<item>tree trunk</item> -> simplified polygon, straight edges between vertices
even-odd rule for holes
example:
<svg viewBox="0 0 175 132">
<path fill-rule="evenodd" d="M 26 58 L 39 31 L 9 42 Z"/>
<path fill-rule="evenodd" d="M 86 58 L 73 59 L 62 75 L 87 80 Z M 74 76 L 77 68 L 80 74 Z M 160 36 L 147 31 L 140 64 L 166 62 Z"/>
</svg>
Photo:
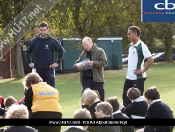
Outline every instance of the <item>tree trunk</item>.
<svg viewBox="0 0 175 132">
<path fill-rule="evenodd" d="M 15 53 L 15 61 L 16 73 L 16 77 L 20 77 L 21 78 L 25 76 L 24 71 L 23 62 L 21 53 L 21 49 L 20 42 L 17 42 L 15 46 L 14 45 Z"/>
<path fill-rule="evenodd" d="M 166 61 L 169 62 L 173 62 L 172 55 L 172 40 L 170 39 L 164 39 L 165 49 L 165 53 Z"/>
</svg>

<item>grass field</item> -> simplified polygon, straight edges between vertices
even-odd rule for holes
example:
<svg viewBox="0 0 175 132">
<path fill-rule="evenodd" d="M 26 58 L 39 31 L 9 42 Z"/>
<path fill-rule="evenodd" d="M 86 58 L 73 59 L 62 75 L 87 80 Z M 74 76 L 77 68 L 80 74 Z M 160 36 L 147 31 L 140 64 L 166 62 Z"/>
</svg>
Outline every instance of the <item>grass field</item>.
<svg viewBox="0 0 175 132">
<path fill-rule="evenodd" d="M 147 72 L 147 79 L 145 82 L 145 90 L 149 87 L 154 85 L 157 86 L 160 92 L 161 100 L 169 105 L 175 117 L 175 107 L 174 103 L 175 97 L 174 92 L 175 94 L 175 63 L 170 63 L 160 62 L 158 63 L 154 63 L 151 67 Z M 71 74 L 64 74 L 56 76 L 56 87 L 58 90 L 60 94 L 60 103 L 62 108 L 63 114 L 63 118 L 71 118 L 73 115 L 74 111 L 80 108 L 81 108 L 80 102 L 81 86 L 79 82 L 79 73 L 73 73 Z M 122 92 L 124 80 L 125 80 L 126 70 L 106 70 L 104 74 L 105 74 L 105 98 L 107 98 L 111 96 L 116 96 L 118 97 L 120 102 L 122 102 Z M 6 79 L 0 80 L 0 95 L 1 95 L 5 98 L 10 95 L 14 96 L 18 101 L 22 96 L 23 98 L 23 88 L 22 84 L 23 78 L 21 79 Z M 123 68 L 125 69 L 128 65 L 124 65 Z M 66 127 L 61 128 L 66 130 Z"/>
</svg>

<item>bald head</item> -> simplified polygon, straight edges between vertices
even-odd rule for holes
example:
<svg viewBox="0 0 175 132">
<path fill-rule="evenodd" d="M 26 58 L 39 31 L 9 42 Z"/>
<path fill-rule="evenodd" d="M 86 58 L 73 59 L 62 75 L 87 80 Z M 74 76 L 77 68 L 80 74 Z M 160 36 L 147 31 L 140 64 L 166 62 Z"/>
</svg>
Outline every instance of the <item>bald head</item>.
<svg viewBox="0 0 175 132">
<path fill-rule="evenodd" d="M 84 49 L 84 50 L 89 51 L 90 51 L 91 47 L 92 49 L 93 43 L 93 42 L 91 38 L 89 37 L 84 37 L 82 41 L 82 42 Z"/>
</svg>

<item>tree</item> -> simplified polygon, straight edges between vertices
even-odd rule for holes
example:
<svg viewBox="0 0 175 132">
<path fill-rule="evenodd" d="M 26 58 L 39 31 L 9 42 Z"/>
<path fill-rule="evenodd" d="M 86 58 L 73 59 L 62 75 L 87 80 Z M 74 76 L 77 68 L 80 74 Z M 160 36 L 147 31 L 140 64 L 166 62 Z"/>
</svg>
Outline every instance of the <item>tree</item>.
<svg viewBox="0 0 175 132">
<path fill-rule="evenodd" d="M 1 25 L 2 29 L 6 27 L 22 10 L 30 1 L 31 0 L 15 0 L 11 1 L 7 0 L 2 0 L 1 2 L 0 0 L 0 5 L 1 9 L 0 7 L 1 21 Z M 24 71 L 22 58 L 21 53 L 21 49 L 20 42 L 15 41 L 15 39 L 17 39 L 15 35 L 14 37 L 14 42 L 18 42 L 14 45 L 15 57 L 15 61 L 16 73 L 17 77 L 24 77 Z M 8 6 L 8 11 L 7 9 Z"/>
<path fill-rule="evenodd" d="M 168 24 L 168 30 L 166 26 L 162 26 L 161 23 L 145 23 L 141 22 L 141 1 L 135 0 L 130 1 L 126 0 L 98 0 L 94 1 L 88 0 L 59 0 L 57 4 L 48 12 L 42 20 L 48 21 L 51 28 L 51 33 L 59 37 L 78 37 L 82 38 L 85 36 L 89 36 L 95 40 L 99 37 L 111 37 L 122 36 L 123 40 L 123 47 L 128 47 L 129 42 L 127 39 L 127 31 L 129 26 L 135 25 L 141 28 L 141 39 L 150 47 L 154 47 L 154 41 L 156 38 L 166 41 L 166 51 L 166 55 L 171 53 L 172 42 L 172 38 L 173 32 L 171 34 L 167 32 L 168 33 L 159 35 L 162 31 L 174 30 L 174 25 L 171 23 Z M 171 61 L 171 55 L 167 55 L 167 61 Z M 169 38 L 167 39 L 165 40 L 165 38 Z"/>
<path fill-rule="evenodd" d="M 166 61 L 171 62 L 173 61 L 172 56 L 172 46 L 174 42 L 173 37 L 175 33 L 175 23 L 155 23 L 155 29 L 154 27 L 156 37 L 159 39 L 161 39 L 163 43 L 165 46 L 165 53 Z"/>
</svg>

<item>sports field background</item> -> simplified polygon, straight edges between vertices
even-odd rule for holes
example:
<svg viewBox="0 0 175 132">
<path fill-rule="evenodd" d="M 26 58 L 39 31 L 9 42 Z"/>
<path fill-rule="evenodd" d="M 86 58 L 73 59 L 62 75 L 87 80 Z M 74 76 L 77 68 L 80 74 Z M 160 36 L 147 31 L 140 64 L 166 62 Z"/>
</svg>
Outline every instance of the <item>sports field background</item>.
<svg viewBox="0 0 175 132">
<path fill-rule="evenodd" d="M 158 63 L 154 63 L 151 67 L 147 72 L 147 79 L 145 82 L 145 90 L 151 86 L 157 86 L 160 92 L 161 100 L 169 105 L 172 111 L 173 111 L 173 115 L 175 116 L 175 107 L 174 103 L 175 97 L 174 92 L 175 94 L 175 63 L 170 63 L 160 62 Z M 56 88 L 58 89 L 60 96 L 60 104 L 62 108 L 63 114 L 63 118 L 72 118 L 74 111 L 81 108 L 80 101 L 81 90 L 81 86 L 79 82 L 79 74 L 77 71 L 76 73 L 66 74 L 57 74 L 56 79 Z M 107 98 L 111 96 L 116 96 L 118 97 L 120 102 L 122 103 L 122 93 L 123 85 L 125 78 L 127 65 L 123 65 L 123 70 L 105 70 L 104 75 L 105 73 L 105 86 L 104 84 L 105 92 L 105 98 Z M 5 98 L 10 95 L 14 96 L 17 100 L 18 100 L 23 97 L 23 88 L 22 84 L 23 78 L 18 78 L 20 79 L 6 79 L 0 80 L 0 95 L 4 97 Z M 65 125 L 62 129 L 62 130 L 66 129 Z"/>
</svg>

